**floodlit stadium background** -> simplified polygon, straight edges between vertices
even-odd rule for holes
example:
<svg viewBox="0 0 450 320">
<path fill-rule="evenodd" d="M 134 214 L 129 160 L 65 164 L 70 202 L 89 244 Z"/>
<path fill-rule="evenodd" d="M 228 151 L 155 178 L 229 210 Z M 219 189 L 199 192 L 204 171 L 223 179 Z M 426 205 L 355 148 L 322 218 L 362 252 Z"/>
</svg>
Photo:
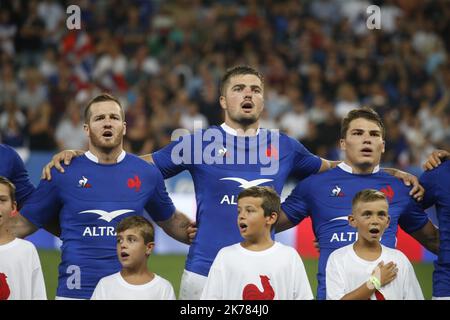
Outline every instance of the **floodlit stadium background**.
<svg viewBox="0 0 450 320">
<path fill-rule="evenodd" d="M 192 130 L 194 120 L 201 120 L 205 126 L 222 123 L 222 116 L 218 102 L 218 84 L 221 76 L 228 67 L 238 64 L 249 64 L 261 70 L 265 76 L 265 111 L 262 116 L 261 127 L 279 128 L 301 141 L 311 152 L 331 160 L 343 158 L 337 144 L 341 117 L 350 109 L 363 105 L 371 105 L 382 115 L 387 131 L 386 152 L 383 157 L 383 166 L 395 167 L 419 175 L 426 156 L 436 148 L 450 149 L 450 65 L 449 61 L 450 1 L 408 0 L 380 1 L 328 0 L 302 1 L 211 1 L 207 0 L 185 1 L 114 0 L 102 1 L 10 0 L 0 2 L 0 141 L 14 147 L 24 159 L 34 183 L 38 184 L 41 167 L 60 149 L 87 149 L 80 115 L 88 99 L 105 90 L 119 96 L 125 107 L 128 127 L 125 149 L 136 154 L 149 153 L 167 144 L 174 129 L 181 128 Z M 166 182 L 178 208 L 194 216 L 195 200 L 189 174 L 184 174 Z M 399 247 L 412 261 L 424 261 L 425 272 L 423 278 L 418 274 L 423 287 L 431 288 L 432 256 L 409 237 L 399 233 Z M 305 259 L 314 258 L 317 254 L 311 243 L 312 233 L 307 221 L 298 228 L 284 233 L 276 239 L 296 247 Z M 180 254 L 179 273 L 187 247 L 157 232 L 156 248 L 157 254 Z M 66 8 L 72 4 L 78 5 L 81 11 L 79 30 L 68 30 Z M 53 250 L 58 247 L 58 242 L 43 231 L 29 238 L 40 248 Z M 381 11 L 380 29 L 369 30 L 367 7 L 377 5 Z M 55 264 L 52 253 L 42 250 L 44 258 Z M 56 274 L 46 274 L 46 282 L 56 283 Z M 285 186 L 283 197 L 293 186 L 294 181 Z M 307 273 L 314 278 L 314 264 Z M 177 274 L 172 282 L 177 287 L 179 279 Z"/>
</svg>

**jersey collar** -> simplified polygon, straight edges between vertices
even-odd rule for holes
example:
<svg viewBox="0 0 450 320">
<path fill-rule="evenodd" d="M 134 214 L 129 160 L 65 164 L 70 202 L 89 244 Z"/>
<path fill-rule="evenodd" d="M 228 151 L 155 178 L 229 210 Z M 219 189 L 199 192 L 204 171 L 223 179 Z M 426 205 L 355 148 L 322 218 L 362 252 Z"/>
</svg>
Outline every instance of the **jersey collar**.
<svg viewBox="0 0 450 320">
<path fill-rule="evenodd" d="M 226 124 L 224 123 L 222 123 L 221 126 L 222 129 L 227 133 L 234 136 L 238 136 L 237 131 Z M 256 135 L 258 135 L 260 130 L 259 126 L 256 132 Z"/>
<path fill-rule="evenodd" d="M 86 157 L 90 160 L 96 163 L 99 163 L 98 159 L 94 154 L 89 151 L 88 150 L 85 154 Z M 125 157 L 126 153 L 123 149 L 122 151 L 118 157 L 117 159 L 117 163 L 121 162 Z"/>
<path fill-rule="evenodd" d="M 338 164 L 338 167 L 342 169 L 344 171 L 353 174 L 353 170 L 351 166 L 350 166 L 344 162 L 340 162 L 342 163 Z M 379 165 L 378 165 L 374 167 L 372 174 L 375 173 L 379 172 L 380 168 Z"/>
</svg>

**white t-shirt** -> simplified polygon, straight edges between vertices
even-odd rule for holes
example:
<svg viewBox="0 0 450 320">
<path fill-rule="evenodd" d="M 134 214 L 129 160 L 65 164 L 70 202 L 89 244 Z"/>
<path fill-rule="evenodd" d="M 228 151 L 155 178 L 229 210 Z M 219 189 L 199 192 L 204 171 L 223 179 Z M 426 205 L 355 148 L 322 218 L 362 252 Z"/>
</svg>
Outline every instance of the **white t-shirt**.
<svg viewBox="0 0 450 320">
<path fill-rule="evenodd" d="M 36 249 L 32 243 L 22 239 L 17 238 L 6 244 L 0 246 L 0 299 L 13 300 L 47 300 L 44 278 L 38 254 Z"/>
<path fill-rule="evenodd" d="M 91 298 L 91 300 L 175 300 L 176 298 L 173 288 L 170 282 L 156 274 L 154 278 L 148 283 L 140 285 L 133 285 L 126 282 L 119 272 L 102 278 L 97 285 Z"/>
<path fill-rule="evenodd" d="M 240 243 L 223 248 L 218 253 L 211 267 L 205 287 L 202 293 L 201 299 L 220 300 L 289 300 L 314 299 L 302 260 L 296 251 L 291 247 L 275 242 L 273 246 L 263 251 L 251 251 L 242 247 Z"/>
<path fill-rule="evenodd" d="M 386 247 L 382 245 L 382 252 L 379 258 L 373 261 L 368 261 L 361 258 L 356 254 L 353 248 L 353 243 L 334 251 L 328 258 L 326 269 L 326 285 L 327 299 L 332 300 L 339 300 L 346 294 L 351 292 L 359 287 L 368 280 L 378 263 L 382 261 L 386 264 L 392 261 L 397 264 L 398 272 L 397 277 L 391 282 L 383 287 L 379 290 L 386 300 L 424 300 L 421 288 L 415 275 L 413 267 L 406 256 L 402 252 L 398 250 Z M 372 300 L 376 300 L 375 292 L 371 297 Z"/>
</svg>

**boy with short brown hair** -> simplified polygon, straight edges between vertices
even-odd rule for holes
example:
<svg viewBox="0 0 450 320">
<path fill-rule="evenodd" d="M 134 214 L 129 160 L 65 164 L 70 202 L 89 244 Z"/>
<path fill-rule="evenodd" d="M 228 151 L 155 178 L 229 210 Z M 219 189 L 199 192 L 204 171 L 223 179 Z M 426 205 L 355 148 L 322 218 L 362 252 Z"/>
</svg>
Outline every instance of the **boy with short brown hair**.
<svg viewBox="0 0 450 320">
<path fill-rule="evenodd" d="M 0 175 L 0 300 L 46 300 L 47 298 L 43 274 L 37 250 L 31 242 L 21 239 L 15 237 L 11 230 L 13 216 L 17 214 L 17 205 L 15 197 L 15 186 L 6 178 Z"/>
<path fill-rule="evenodd" d="M 150 255 L 154 247 L 154 229 L 152 224 L 147 220 L 140 216 L 131 216 L 122 220 L 117 227 L 117 254 L 122 267 L 121 271 L 101 279 L 97 285 L 91 298 L 93 300 L 175 300 L 175 295 L 172 285 L 165 279 L 152 272 L 148 269 L 147 262 Z"/>
<path fill-rule="evenodd" d="M 271 236 L 271 231 L 278 218 L 280 211 L 280 199 L 277 193 L 270 187 L 255 186 L 244 190 L 238 195 L 238 225 L 243 241 L 220 250 L 212 265 L 201 299 L 254 300 L 289 300 L 314 299 L 303 263 L 296 250 L 273 240 Z"/>
</svg>

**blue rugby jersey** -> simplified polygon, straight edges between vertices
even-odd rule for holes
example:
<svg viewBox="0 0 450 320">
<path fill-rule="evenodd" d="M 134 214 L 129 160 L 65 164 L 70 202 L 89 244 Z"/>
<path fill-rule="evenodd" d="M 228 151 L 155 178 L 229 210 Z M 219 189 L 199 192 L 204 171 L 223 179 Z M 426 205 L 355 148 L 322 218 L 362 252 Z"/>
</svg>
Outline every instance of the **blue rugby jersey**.
<svg viewBox="0 0 450 320">
<path fill-rule="evenodd" d="M 433 297 L 450 297 L 450 161 L 445 161 L 438 167 L 432 170 L 424 172 L 420 178 L 420 182 L 425 189 L 425 195 L 423 203 L 425 208 L 435 205 L 439 227 L 440 243 L 438 257 L 434 262 L 433 283 Z"/>
<path fill-rule="evenodd" d="M 64 175 L 52 168 L 52 181 L 43 180 L 22 209 L 21 213 L 39 228 L 59 216 L 62 243 L 57 296 L 72 298 L 89 299 L 100 279 L 105 276 L 118 272 L 121 268 L 116 251 L 116 226 L 123 218 L 134 215 L 143 215 L 145 209 L 154 221 L 164 221 L 171 217 L 175 210 L 174 206 L 166 191 L 162 175 L 158 169 L 133 155 L 122 153 L 117 164 L 100 164 L 93 161 L 96 157 L 89 153 L 72 160 L 71 166 L 66 166 Z"/>
<path fill-rule="evenodd" d="M 199 131 L 193 134 L 184 136 L 179 140 L 172 143 L 153 154 L 153 159 L 165 178 L 171 177 L 186 169 L 190 172 L 194 184 L 197 207 L 196 218 L 198 229 L 197 234 L 189 249 L 186 264 L 186 270 L 202 275 L 207 276 L 212 263 L 218 252 L 221 248 L 242 241 L 237 225 L 237 196 L 242 190 L 251 186 L 264 185 L 273 187 L 280 194 L 287 178 L 290 174 L 301 179 L 319 171 L 321 164 L 321 159 L 313 155 L 300 143 L 284 134 L 274 134 L 267 130 L 261 129 L 255 137 L 237 137 L 231 128 L 222 125 Z M 261 174 L 261 169 L 270 167 L 268 161 L 278 161 L 278 171 Z M 182 155 L 183 162 L 173 158 L 173 153 Z M 242 164 L 238 164 L 238 157 L 246 155 Z M 251 158 L 257 154 L 259 159 L 252 164 Z M 185 150 L 179 151 L 182 144 L 186 146 Z"/>
<path fill-rule="evenodd" d="M 34 185 L 30 181 L 28 173 L 25 168 L 23 161 L 14 149 L 4 144 L 0 144 L 0 175 L 7 178 L 15 185 L 16 189 L 16 200 L 19 206 L 20 207 L 24 202 L 31 194 L 35 189 Z"/>
</svg>

